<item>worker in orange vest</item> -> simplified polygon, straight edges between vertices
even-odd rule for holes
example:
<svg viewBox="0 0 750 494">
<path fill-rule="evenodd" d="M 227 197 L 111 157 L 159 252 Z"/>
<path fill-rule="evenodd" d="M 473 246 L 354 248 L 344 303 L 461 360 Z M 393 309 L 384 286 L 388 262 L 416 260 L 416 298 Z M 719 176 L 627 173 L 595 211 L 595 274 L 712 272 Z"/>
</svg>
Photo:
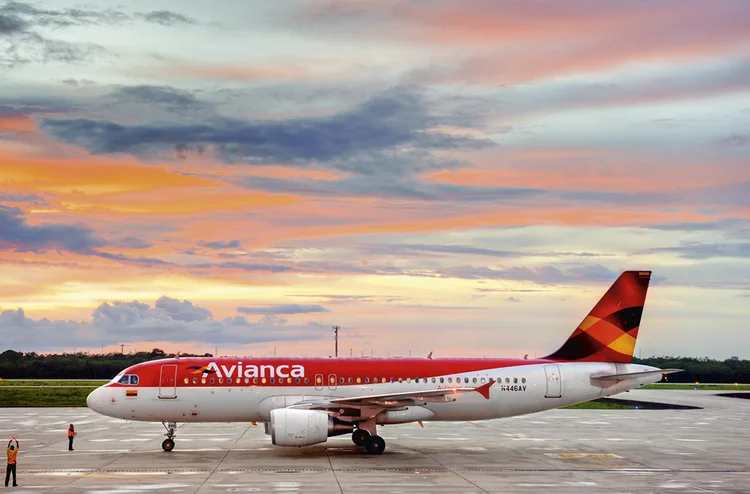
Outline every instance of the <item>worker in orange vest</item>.
<svg viewBox="0 0 750 494">
<path fill-rule="evenodd" d="M 12 471 L 13 479 L 13 486 L 18 486 L 17 481 L 16 474 L 16 470 L 17 456 L 19 447 L 19 443 L 16 437 L 14 435 L 10 441 L 9 441 L 7 449 L 7 465 L 5 483 L 6 488 L 8 485 L 11 473 Z M 11 444 L 15 441 L 15 445 Z"/>
<path fill-rule="evenodd" d="M 77 435 L 74 429 L 74 425 L 70 424 L 68 431 L 69 449 L 69 451 L 73 451 L 73 440 L 76 435 Z"/>
</svg>

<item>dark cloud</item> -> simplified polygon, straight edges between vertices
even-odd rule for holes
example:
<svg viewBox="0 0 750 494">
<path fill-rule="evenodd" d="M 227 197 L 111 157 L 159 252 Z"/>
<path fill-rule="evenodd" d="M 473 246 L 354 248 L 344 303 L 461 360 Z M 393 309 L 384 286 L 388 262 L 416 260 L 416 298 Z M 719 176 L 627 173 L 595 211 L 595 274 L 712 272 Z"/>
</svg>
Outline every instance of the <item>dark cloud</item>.
<svg viewBox="0 0 750 494">
<path fill-rule="evenodd" d="M 276 315 L 281 314 L 287 315 L 315 313 L 329 312 L 330 311 L 321 305 L 315 304 L 308 305 L 294 304 L 284 304 L 278 305 L 256 307 L 238 307 L 237 312 L 244 314 Z"/>
<path fill-rule="evenodd" d="M 38 225 L 30 225 L 26 223 L 22 210 L 18 208 L 12 208 L 0 205 L 0 249 L 7 250 L 14 250 L 20 252 L 38 252 L 59 249 L 77 253 L 90 255 L 96 253 L 96 248 L 104 246 L 108 243 L 99 238 L 89 229 L 83 226 L 46 224 Z"/>
<path fill-rule="evenodd" d="M 500 258 L 525 257 L 598 257 L 602 254 L 587 252 L 538 252 L 503 250 L 493 249 L 462 245 L 440 245 L 418 244 L 400 243 L 402 244 L 375 244 L 362 247 L 360 250 L 369 254 L 382 255 L 394 255 L 415 254 L 420 255 L 425 253 L 446 254 L 461 254 L 476 255 Z"/>
<path fill-rule="evenodd" d="M 360 197 L 390 198 L 426 201 L 460 201 L 475 202 L 508 200 L 538 197 L 545 195 L 551 196 L 555 193 L 541 189 L 525 188 L 471 186 L 436 183 L 427 183 L 410 176 L 398 176 L 390 172 L 396 171 L 391 166 L 404 171 L 409 170 L 408 160 L 389 160 L 382 155 L 383 167 L 373 166 L 376 162 L 352 161 L 354 169 L 338 164 L 341 170 L 363 173 L 339 180 L 285 179 L 252 175 L 237 175 L 228 179 L 229 183 L 250 189 L 272 192 L 335 198 Z M 412 160 L 419 165 L 410 168 L 414 171 L 421 171 L 426 169 L 459 168 L 464 163 L 439 160 L 424 160 L 414 156 Z M 387 173 L 373 176 L 379 169 Z"/>
<path fill-rule="evenodd" d="M 22 2 L 8 2 L 0 8 L 0 13 L 25 17 L 32 24 L 40 26 L 46 26 L 60 28 L 87 25 L 116 24 L 128 20 L 129 16 L 119 11 L 113 10 L 98 11 L 75 8 L 62 9 L 58 10 L 37 8 L 28 3 Z"/>
<path fill-rule="evenodd" d="M 90 228 L 81 225 L 51 224 L 30 225 L 26 222 L 21 209 L 0 205 L 0 251 L 5 250 L 20 252 L 33 252 L 38 253 L 53 250 L 70 252 L 82 255 L 94 256 L 117 261 L 150 266 L 166 266 L 171 264 L 154 258 L 136 257 L 102 251 L 101 248 L 109 246 L 125 246 L 131 248 L 142 248 L 146 245 L 136 238 L 128 238 L 115 242 L 110 242 L 96 235 Z"/>
<path fill-rule="evenodd" d="M 523 268 L 519 267 L 505 268 L 498 268 L 467 266 L 444 268 L 439 271 L 442 277 L 481 280 L 504 280 L 527 281 L 539 284 L 552 284 L 578 282 L 614 282 L 620 273 L 600 265 L 579 265 L 561 269 L 551 266 L 545 266 L 534 268 Z"/>
<path fill-rule="evenodd" d="M 165 26 L 184 25 L 190 25 L 198 23 L 193 19 L 181 14 L 164 10 L 159 11 L 154 11 L 147 13 L 137 14 L 137 16 L 149 22 Z"/>
<path fill-rule="evenodd" d="M 20 33 L 26 30 L 28 23 L 22 19 L 16 16 L 10 15 L 0 14 L 0 36 L 10 35 Z"/>
<path fill-rule="evenodd" d="M 679 246 L 667 247 L 659 247 L 641 250 L 636 252 L 637 255 L 660 253 L 673 253 L 680 257 L 690 259 L 733 258 L 737 258 L 746 259 L 750 258 L 750 242 L 734 242 L 718 243 L 688 242 Z"/>
<path fill-rule="evenodd" d="M 721 145 L 738 146 L 745 146 L 750 145 L 750 133 L 735 133 L 720 138 L 715 141 L 716 143 Z"/>
<path fill-rule="evenodd" d="M 140 239 L 133 237 L 127 237 L 120 240 L 116 243 L 117 246 L 132 249 L 145 249 L 153 246 L 153 243 Z"/>
<path fill-rule="evenodd" d="M 174 111 L 182 112 L 207 110 L 210 107 L 196 98 L 191 92 L 165 85 L 160 86 L 148 85 L 139 85 L 135 86 L 123 86 L 116 89 L 108 96 L 118 103 L 130 104 L 135 103 L 150 105 L 158 105 Z"/>
<path fill-rule="evenodd" d="M 230 241 L 198 241 L 196 245 L 203 247 L 216 250 L 227 249 L 243 249 L 240 241 L 235 239 Z"/>
<path fill-rule="evenodd" d="M 230 163 L 244 162 L 249 164 L 270 162 L 297 165 L 320 163 L 342 170 L 363 174 L 404 174 L 417 173 L 437 164 L 442 167 L 451 165 L 433 156 L 433 152 L 458 148 L 480 148 L 492 145 L 490 141 L 470 137 L 450 135 L 433 129 L 446 121 L 446 117 L 431 115 L 427 99 L 412 88 L 399 87 L 373 97 L 353 108 L 327 117 L 304 118 L 254 122 L 235 119 L 215 118 L 205 123 L 185 125 L 145 124 L 126 125 L 104 120 L 80 119 L 42 119 L 42 129 L 63 141 L 83 147 L 94 153 L 142 153 L 170 151 L 182 146 L 210 146 L 216 156 Z"/>
<path fill-rule="evenodd" d="M 0 192 L 0 202 L 21 203 L 36 206 L 46 207 L 50 205 L 42 196 L 35 194 L 19 192 L 15 193 L 9 192 Z M 0 205 L 0 215 L 2 215 L 2 205 Z"/>
<path fill-rule="evenodd" d="M 249 272 L 270 272 L 277 273 L 297 271 L 299 270 L 294 267 L 285 265 L 275 264 L 247 263 L 231 261 L 219 263 L 210 263 L 192 264 L 185 267 L 196 269 L 201 269 L 205 268 L 214 269 L 214 268 L 233 269 Z"/>
<path fill-rule="evenodd" d="M 95 10 L 80 8 L 48 9 L 40 8 L 25 2 L 8 2 L 0 7 L 0 67 L 10 68 L 34 62 L 41 63 L 58 62 L 71 64 L 111 55 L 107 50 L 97 44 L 88 42 L 80 43 L 71 43 L 58 38 L 52 39 L 39 33 L 38 28 L 64 29 L 78 26 L 105 25 L 120 25 L 132 21 L 134 17 L 115 9 Z M 180 14 L 167 11 L 158 11 L 147 13 L 138 13 L 134 16 L 153 23 L 168 25 L 195 23 L 194 21 Z"/>
</svg>

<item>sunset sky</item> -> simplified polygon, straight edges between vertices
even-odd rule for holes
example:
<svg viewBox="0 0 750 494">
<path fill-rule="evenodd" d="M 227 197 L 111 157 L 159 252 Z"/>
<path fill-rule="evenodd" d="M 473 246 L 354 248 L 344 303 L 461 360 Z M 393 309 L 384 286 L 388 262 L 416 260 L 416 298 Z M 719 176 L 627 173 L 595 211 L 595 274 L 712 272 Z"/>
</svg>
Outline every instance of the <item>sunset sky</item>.
<svg viewBox="0 0 750 494">
<path fill-rule="evenodd" d="M 340 354 L 387 356 L 544 356 L 559 347 L 623 269 L 654 271 L 635 354 L 750 359 L 750 2 L 690 0 L 612 2 L 403 0 L 295 1 L 163 0 L 0 2 L 0 336 L 2 349 L 43 352 L 162 349 L 228 355 L 332 355 L 334 323 L 341 326 Z"/>
</svg>

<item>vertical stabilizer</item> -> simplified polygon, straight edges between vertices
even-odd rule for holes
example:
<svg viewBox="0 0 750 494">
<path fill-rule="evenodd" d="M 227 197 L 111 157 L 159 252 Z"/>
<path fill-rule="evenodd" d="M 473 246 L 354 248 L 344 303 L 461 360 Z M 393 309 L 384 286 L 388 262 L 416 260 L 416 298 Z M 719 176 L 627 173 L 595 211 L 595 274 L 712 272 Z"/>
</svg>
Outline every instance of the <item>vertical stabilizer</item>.
<svg viewBox="0 0 750 494">
<path fill-rule="evenodd" d="M 631 363 L 635 347 L 647 291 L 652 271 L 627 271 L 622 273 L 587 316 L 579 325 L 564 344 L 555 352 L 544 358 L 561 361 L 591 361 L 625 363 Z"/>
</svg>

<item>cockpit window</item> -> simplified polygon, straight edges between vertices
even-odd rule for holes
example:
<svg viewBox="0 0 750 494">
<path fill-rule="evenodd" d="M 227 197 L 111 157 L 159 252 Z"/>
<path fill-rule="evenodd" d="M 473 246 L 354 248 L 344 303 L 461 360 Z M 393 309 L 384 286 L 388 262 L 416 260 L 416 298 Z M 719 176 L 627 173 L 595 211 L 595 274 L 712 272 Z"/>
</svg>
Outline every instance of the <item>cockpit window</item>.
<svg viewBox="0 0 750 494">
<path fill-rule="evenodd" d="M 116 381 L 118 384 L 131 385 L 138 385 L 139 381 L 139 377 L 136 375 L 127 374 L 120 376 L 118 380 Z"/>
</svg>

